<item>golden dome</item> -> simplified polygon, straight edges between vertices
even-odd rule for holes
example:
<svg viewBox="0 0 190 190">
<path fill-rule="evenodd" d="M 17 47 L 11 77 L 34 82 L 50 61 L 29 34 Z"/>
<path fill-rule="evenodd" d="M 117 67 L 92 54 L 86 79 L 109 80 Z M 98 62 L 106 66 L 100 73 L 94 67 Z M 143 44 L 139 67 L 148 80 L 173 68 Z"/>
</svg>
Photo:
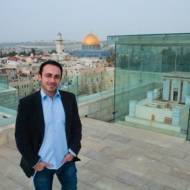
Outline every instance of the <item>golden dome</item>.
<svg viewBox="0 0 190 190">
<path fill-rule="evenodd" d="M 82 44 L 88 46 L 94 45 L 92 46 L 96 45 L 94 46 L 99 46 L 100 45 L 100 41 L 98 37 L 94 34 L 91 33 L 87 35 L 83 40 Z"/>
</svg>

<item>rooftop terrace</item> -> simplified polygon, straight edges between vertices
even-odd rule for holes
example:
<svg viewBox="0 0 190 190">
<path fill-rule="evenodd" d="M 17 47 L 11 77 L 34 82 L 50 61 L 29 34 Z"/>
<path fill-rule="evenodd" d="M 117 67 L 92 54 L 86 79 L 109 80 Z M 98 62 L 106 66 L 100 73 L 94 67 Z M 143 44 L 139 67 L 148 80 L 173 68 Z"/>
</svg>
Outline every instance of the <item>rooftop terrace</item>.
<svg viewBox="0 0 190 190">
<path fill-rule="evenodd" d="M 15 122 L 16 115 L 16 111 L 11 109 L 10 109 L 0 106 L 0 128 L 4 126 L 9 125 Z"/>
<path fill-rule="evenodd" d="M 189 143 L 180 138 L 164 135 L 141 129 L 128 127 L 124 127 L 118 124 L 112 124 L 87 118 L 82 118 L 83 128 L 83 133 L 82 148 L 80 154 L 82 161 L 77 163 L 78 167 L 78 189 L 81 190 L 160 190 L 186 190 L 190 189 L 190 148 Z M 13 136 L 14 132 L 13 126 L 9 126 L 0 133 L 0 185 L 0 189 L 7 190 L 27 190 L 32 189 L 32 181 L 24 176 L 24 175 L 19 167 L 19 160 L 20 156 L 16 149 Z M 54 190 L 58 190 L 60 187 L 55 177 Z"/>
</svg>

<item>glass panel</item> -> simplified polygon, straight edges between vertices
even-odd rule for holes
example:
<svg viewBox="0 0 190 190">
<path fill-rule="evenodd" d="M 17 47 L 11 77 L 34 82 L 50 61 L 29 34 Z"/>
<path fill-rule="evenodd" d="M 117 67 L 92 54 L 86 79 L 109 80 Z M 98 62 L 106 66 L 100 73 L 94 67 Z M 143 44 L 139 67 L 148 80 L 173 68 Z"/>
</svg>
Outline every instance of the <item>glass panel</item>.
<svg viewBox="0 0 190 190">
<path fill-rule="evenodd" d="M 116 55 L 115 82 L 114 117 L 115 121 L 127 125 L 144 128 L 174 135 L 185 137 L 188 131 L 188 127 L 190 98 L 190 51 L 189 34 L 185 35 L 173 35 L 165 37 L 161 35 L 140 36 L 140 38 L 137 36 L 126 36 L 125 41 L 123 35 L 120 39 L 117 35 L 117 42 L 115 47 Z"/>
<path fill-rule="evenodd" d="M 0 73 L 0 90 L 5 89 L 9 88 L 8 87 L 8 77 L 5 75 L 1 75 Z"/>
<path fill-rule="evenodd" d="M 64 90 L 72 92 L 76 95 L 77 95 L 77 99 L 81 104 L 81 112 L 85 112 L 86 117 L 94 118 L 97 119 L 107 121 L 113 120 L 113 113 L 114 91 L 114 86 L 113 88 L 114 80 L 113 78 L 114 74 L 114 69 L 110 67 L 105 70 L 101 72 L 88 73 L 84 73 L 83 75 L 72 77 L 66 77 L 62 80 L 61 89 Z"/>
</svg>

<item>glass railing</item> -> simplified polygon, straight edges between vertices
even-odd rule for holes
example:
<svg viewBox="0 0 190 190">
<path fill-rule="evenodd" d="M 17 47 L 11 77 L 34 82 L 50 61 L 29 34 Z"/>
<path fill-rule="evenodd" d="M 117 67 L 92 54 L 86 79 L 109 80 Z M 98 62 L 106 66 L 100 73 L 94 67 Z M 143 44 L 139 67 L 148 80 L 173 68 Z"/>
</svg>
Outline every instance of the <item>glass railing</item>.
<svg viewBox="0 0 190 190">
<path fill-rule="evenodd" d="M 74 93 L 75 95 L 80 96 L 87 96 L 93 94 L 99 93 L 107 90 L 111 88 L 113 88 L 114 80 L 114 70 L 113 67 L 110 71 L 106 71 L 97 73 L 96 72 L 88 74 L 78 75 L 80 76 L 64 77 L 62 80 L 62 82 L 60 86 L 61 89 L 69 91 Z"/>
<path fill-rule="evenodd" d="M 181 35 L 175 34 L 171 34 L 166 37 L 161 35 L 157 36 L 151 35 L 149 39 L 147 35 L 139 37 L 129 36 L 124 40 L 123 35 L 121 39 L 117 35 L 117 41 L 115 45 L 116 60 L 115 69 L 115 87 L 114 110 L 114 120 L 125 125 L 140 127 L 147 129 L 184 137 L 190 140 L 189 127 L 190 88 L 190 34 L 185 34 Z"/>
<path fill-rule="evenodd" d="M 85 74 L 82 76 L 68 77 L 62 80 L 61 89 L 64 90 L 72 92 L 77 96 L 77 100 L 80 105 L 80 110 L 82 115 L 86 117 L 94 118 L 99 120 L 108 121 L 112 121 L 113 119 L 114 86 L 114 72 L 113 68 L 110 68 L 110 71 L 106 72 L 97 73 L 89 74 Z"/>
<path fill-rule="evenodd" d="M 7 75 L 0 74 L 0 90 L 4 89 L 8 89 L 9 85 L 8 84 L 8 79 Z"/>
<path fill-rule="evenodd" d="M 18 102 L 18 94 L 17 89 L 14 88 L 10 86 L 8 80 L 8 76 L 3 74 L 0 74 L 0 106 L 6 107 L 7 108 L 16 110 Z"/>
</svg>

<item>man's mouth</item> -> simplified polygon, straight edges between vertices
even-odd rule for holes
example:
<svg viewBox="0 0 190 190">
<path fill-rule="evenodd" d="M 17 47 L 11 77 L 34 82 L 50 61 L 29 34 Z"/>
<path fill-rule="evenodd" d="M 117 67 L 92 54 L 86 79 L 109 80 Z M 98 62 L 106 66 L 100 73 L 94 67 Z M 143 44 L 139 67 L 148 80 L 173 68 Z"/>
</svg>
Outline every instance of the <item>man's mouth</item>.
<svg viewBox="0 0 190 190">
<path fill-rule="evenodd" d="M 57 86 L 55 85 L 47 85 L 51 88 L 55 88 Z"/>
</svg>

